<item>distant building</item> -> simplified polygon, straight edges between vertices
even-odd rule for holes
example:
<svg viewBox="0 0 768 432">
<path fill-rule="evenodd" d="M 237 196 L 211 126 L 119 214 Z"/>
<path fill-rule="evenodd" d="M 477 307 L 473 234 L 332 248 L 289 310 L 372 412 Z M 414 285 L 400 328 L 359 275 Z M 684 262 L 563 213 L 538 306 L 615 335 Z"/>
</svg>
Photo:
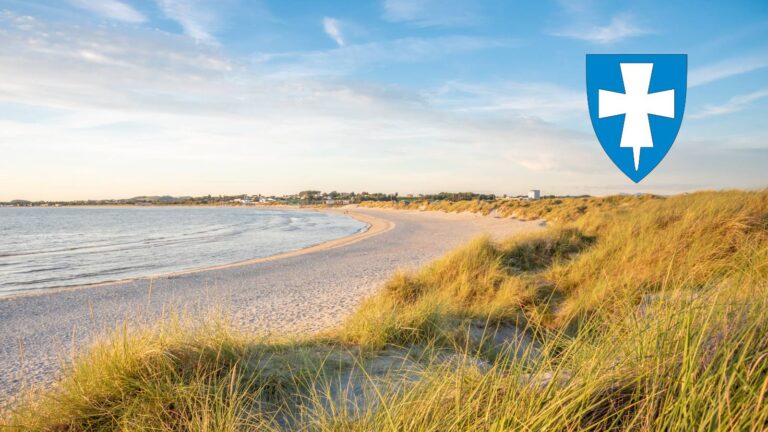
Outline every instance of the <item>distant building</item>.
<svg viewBox="0 0 768 432">
<path fill-rule="evenodd" d="M 325 204 L 330 205 L 348 205 L 352 202 L 351 201 L 350 199 L 335 199 L 329 198 L 325 200 Z"/>
<path fill-rule="evenodd" d="M 536 200 L 540 199 L 540 190 L 529 190 L 528 195 L 528 199 L 532 200 Z"/>
<path fill-rule="evenodd" d="M 231 200 L 232 203 L 244 205 L 251 205 L 254 203 L 252 199 L 247 196 L 243 198 L 239 198 Z"/>
</svg>

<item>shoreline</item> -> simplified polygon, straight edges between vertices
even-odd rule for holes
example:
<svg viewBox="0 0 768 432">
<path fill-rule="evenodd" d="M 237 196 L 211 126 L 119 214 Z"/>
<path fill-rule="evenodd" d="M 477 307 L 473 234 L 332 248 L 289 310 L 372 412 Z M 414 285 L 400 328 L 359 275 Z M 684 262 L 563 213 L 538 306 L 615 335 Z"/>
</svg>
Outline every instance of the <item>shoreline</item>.
<svg viewBox="0 0 768 432">
<path fill-rule="evenodd" d="M 165 205 L 159 204 L 138 205 L 132 204 L 105 204 L 101 205 L 91 204 L 81 204 L 83 205 L 35 206 L 7 206 L 0 205 L 0 208 L 35 208 L 58 209 L 119 209 L 132 208 L 143 209 L 166 208 L 184 208 L 188 209 L 197 208 L 241 208 L 245 209 L 252 208 L 264 209 L 297 210 L 330 210 L 343 208 L 345 205 L 299 204 L 295 205 L 289 204 L 253 204 L 249 205 L 233 204 L 201 204 L 197 205 L 187 204 L 169 204 Z"/>
<path fill-rule="evenodd" d="M 68 359 L 85 349 L 112 329 L 148 325 L 176 313 L 202 315 L 213 310 L 224 312 L 238 328 L 258 334 L 313 334 L 338 325 L 398 271 L 408 271 L 422 266 L 478 236 L 489 235 L 493 240 L 542 229 L 539 223 L 469 214 L 352 208 L 316 210 L 344 213 L 370 224 L 367 230 L 329 242 L 277 255 L 205 269 L 195 269 L 167 277 L 145 278 L 25 293 L 0 299 L 0 315 L 4 318 L 0 331 L 0 402 L 16 394 L 27 385 L 46 385 L 54 381 Z"/>
<path fill-rule="evenodd" d="M 118 279 L 96 283 L 38 289 L 31 292 L 18 292 L 0 297 L 0 302 L 13 300 L 25 297 L 34 297 L 47 295 L 60 292 L 81 290 L 105 287 L 131 282 L 160 279 L 170 279 L 181 276 L 239 267 L 283 259 L 336 248 L 351 244 L 381 234 L 394 228 L 394 222 L 384 219 L 348 210 L 323 208 L 294 208 L 290 210 L 337 213 L 367 224 L 365 228 L 355 233 L 346 236 L 293 250 L 282 252 L 268 256 L 237 261 L 233 262 L 166 273 L 160 273 L 146 276 Z"/>
</svg>

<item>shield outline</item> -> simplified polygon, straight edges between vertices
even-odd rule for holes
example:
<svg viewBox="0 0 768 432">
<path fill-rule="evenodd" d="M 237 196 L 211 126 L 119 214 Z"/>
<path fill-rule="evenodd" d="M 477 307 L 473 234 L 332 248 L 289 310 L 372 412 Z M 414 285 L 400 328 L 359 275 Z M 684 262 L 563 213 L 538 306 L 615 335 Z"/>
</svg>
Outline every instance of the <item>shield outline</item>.
<svg viewBox="0 0 768 432">
<path fill-rule="evenodd" d="M 638 183 L 654 170 L 665 157 L 674 143 L 682 125 L 687 94 L 687 54 L 586 54 L 586 72 L 585 76 L 589 115 L 594 132 L 604 151 L 614 164 L 630 179 Z M 598 91 L 602 89 L 621 93 L 625 92 L 620 66 L 621 63 L 653 63 L 654 67 L 649 87 L 649 94 L 671 89 L 675 89 L 675 118 L 667 118 L 649 114 L 649 119 L 654 147 L 641 149 L 640 169 L 634 170 L 634 163 L 628 163 L 631 159 L 631 149 L 619 147 L 625 115 L 620 115 L 598 119 Z"/>
</svg>

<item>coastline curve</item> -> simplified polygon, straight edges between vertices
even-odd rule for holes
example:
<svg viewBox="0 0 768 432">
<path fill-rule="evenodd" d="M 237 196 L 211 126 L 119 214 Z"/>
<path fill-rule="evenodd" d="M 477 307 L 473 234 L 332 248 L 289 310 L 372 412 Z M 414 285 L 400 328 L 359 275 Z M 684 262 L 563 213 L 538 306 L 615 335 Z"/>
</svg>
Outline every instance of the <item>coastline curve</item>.
<svg viewBox="0 0 768 432">
<path fill-rule="evenodd" d="M 181 276 L 256 264 L 289 258 L 332 249 L 352 244 L 383 233 L 396 227 L 393 221 L 350 210 L 322 209 L 314 209 L 314 211 L 339 214 L 367 224 L 367 227 L 355 233 L 335 239 L 293 250 L 282 252 L 268 256 L 237 261 L 229 263 L 195 268 L 173 272 L 161 273 L 145 276 L 118 279 L 102 282 L 50 288 L 37 290 L 30 292 L 20 292 L 0 297 L 0 301 L 6 301 L 26 297 L 42 296 L 65 291 L 72 291 L 110 286 L 137 281 L 148 281 L 156 279 L 173 278 Z"/>
</svg>

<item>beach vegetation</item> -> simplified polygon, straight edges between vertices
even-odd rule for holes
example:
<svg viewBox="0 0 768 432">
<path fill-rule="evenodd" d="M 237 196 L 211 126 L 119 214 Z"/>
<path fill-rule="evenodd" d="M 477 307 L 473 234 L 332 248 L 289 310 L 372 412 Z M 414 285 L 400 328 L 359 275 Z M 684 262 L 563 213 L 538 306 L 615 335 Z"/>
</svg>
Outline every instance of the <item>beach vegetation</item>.
<svg viewBox="0 0 768 432">
<path fill-rule="evenodd" d="M 662 197 L 650 195 L 519 200 L 389 203 L 369 204 L 415 210 L 467 211 L 548 222 L 546 230 L 497 242 L 481 237 L 418 270 L 398 272 L 339 327 L 320 334 L 282 340 L 240 332 L 220 318 L 194 320 L 172 317 L 148 328 L 118 328 L 66 367 L 61 379 L 51 388 L 30 390 L 2 417 L 6 426 L 18 430 L 65 431 L 98 430 L 137 430 L 478 431 L 535 430 L 608 431 L 766 430 L 768 419 L 768 191 L 726 191 Z"/>
</svg>

